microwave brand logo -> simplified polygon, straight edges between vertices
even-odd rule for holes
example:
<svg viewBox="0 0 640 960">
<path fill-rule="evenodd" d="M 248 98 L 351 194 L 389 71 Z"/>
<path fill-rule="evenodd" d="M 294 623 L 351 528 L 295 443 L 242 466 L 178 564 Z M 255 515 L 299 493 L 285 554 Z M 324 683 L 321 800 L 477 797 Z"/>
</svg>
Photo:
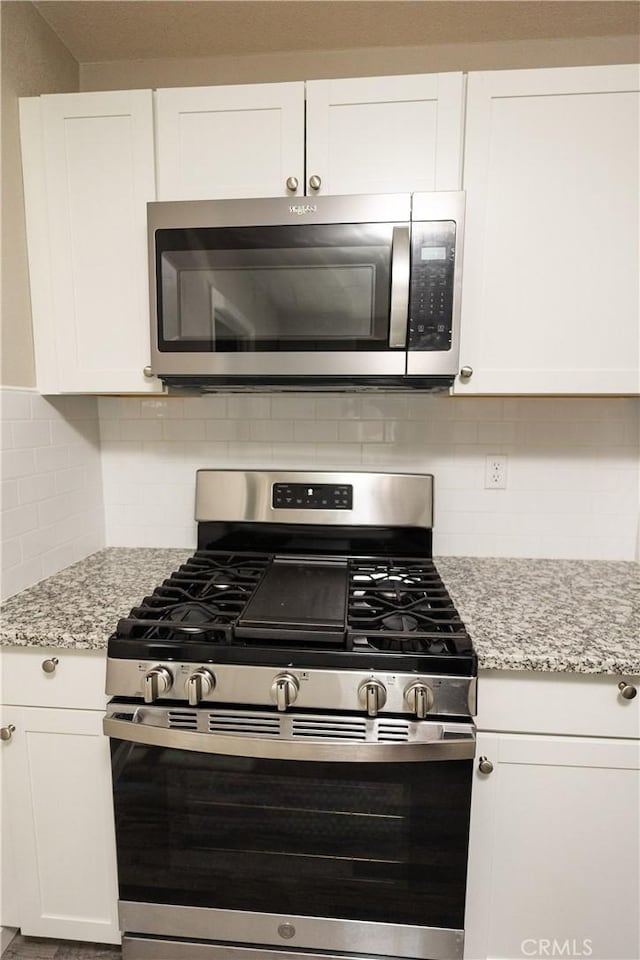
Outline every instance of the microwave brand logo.
<svg viewBox="0 0 640 960">
<path fill-rule="evenodd" d="M 299 215 L 303 215 L 309 213 L 315 213 L 317 210 L 317 206 L 312 204 L 291 204 L 289 207 L 290 213 Z"/>
</svg>

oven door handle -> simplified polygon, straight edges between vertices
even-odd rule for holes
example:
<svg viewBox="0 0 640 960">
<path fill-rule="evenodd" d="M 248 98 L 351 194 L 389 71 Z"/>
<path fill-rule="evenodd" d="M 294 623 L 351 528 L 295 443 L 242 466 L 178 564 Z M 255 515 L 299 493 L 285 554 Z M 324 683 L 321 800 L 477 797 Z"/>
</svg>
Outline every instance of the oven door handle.
<svg viewBox="0 0 640 960">
<path fill-rule="evenodd" d="M 390 302 L 389 347 L 406 349 L 409 303 L 410 257 L 410 228 L 406 226 L 394 226 L 392 236 L 391 271 Z"/>
<path fill-rule="evenodd" d="M 472 724 L 466 725 L 464 735 L 459 732 L 459 723 L 455 733 L 448 733 L 446 723 L 433 725 L 439 727 L 440 735 L 436 740 L 385 743 L 350 741 L 291 740 L 249 737 L 238 735 L 225 735 L 159 727 L 138 721 L 106 716 L 103 721 L 103 731 L 108 737 L 133 743 L 205 753 L 261 759 L 327 762 L 417 762 L 473 759 L 475 752 L 475 729 Z"/>
</svg>

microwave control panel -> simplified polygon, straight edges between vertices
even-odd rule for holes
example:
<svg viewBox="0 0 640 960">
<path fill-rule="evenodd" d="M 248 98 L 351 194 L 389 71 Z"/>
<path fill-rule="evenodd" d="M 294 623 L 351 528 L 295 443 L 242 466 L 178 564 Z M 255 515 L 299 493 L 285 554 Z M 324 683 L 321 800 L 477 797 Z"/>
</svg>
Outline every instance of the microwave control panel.
<svg viewBox="0 0 640 960">
<path fill-rule="evenodd" d="M 409 350 L 444 351 L 451 349 L 453 317 L 456 224 L 452 221 L 434 221 L 430 222 L 413 222 L 412 227 L 410 293 L 408 345 Z"/>
</svg>

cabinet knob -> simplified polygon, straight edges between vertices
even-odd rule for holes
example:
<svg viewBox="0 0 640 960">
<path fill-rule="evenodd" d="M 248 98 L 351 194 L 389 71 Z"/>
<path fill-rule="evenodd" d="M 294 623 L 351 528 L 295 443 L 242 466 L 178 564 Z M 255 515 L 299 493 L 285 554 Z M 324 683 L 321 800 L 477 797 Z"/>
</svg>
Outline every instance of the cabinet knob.
<svg viewBox="0 0 640 960">
<path fill-rule="evenodd" d="M 622 697 L 626 700 L 630 700 L 634 699 L 637 695 L 637 690 L 635 686 L 631 684 L 626 683 L 625 681 L 621 681 L 618 685 L 618 688 Z"/>
<path fill-rule="evenodd" d="M 319 190 L 321 186 L 322 182 L 320 177 L 316 175 L 312 175 L 309 179 L 309 187 L 313 190 Z"/>
<path fill-rule="evenodd" d="M 148 365 L 143 368 L 143 373 L 144 377 L 149 379 L 153 377 L 154 375 L 151 366 Z"/>
<path fill-rule="evenodd" d="M 466 365 L 461 368 L 459 376 L 461 380 L 466 381 L 470 380 L 473 374 L 473 367 Z"/>
<path fill-rule="evenodd" d="M 5 742 L 10 741 L 15 730 L 15 725 L 9 724 L 5 727 L 0 728 L 0 740 Z"/>
<path fill-rule="evenodd" d="M 480 772 L 486 775 L 488 775 L 493 772 L 494 766 L 492 762 L 487 758 L 482 755 L 479 759 L 478 767 Z"/>
<path fill-rule="evenodd" d="M 47 674 L 53 674 L 56 670 L 59 660 L 57 657 L 51 657 L 53 658 L 45 659 L 42 663 L 42 670 Z"/>
<path fill-rule="evenodd" d="M 286 186 L 287 190 L 293 192 L 297 191 L 299 184 L 298 178 L 294 176 L 289 176 L 286 181 Z"/>
</svg>

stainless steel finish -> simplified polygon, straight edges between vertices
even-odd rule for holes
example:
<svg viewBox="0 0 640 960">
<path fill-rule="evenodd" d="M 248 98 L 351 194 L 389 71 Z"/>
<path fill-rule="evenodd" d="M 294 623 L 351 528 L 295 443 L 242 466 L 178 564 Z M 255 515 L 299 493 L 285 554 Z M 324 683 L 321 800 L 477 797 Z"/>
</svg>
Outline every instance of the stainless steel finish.
<svg viewBox="0 0 640 960">
<path fill-rule="evenodd" d="M 493 772 L 494 766 L 492 762 L 488 758 L 481 756 L 478 762 L 478 768 L 481 773 L 488 775 Z"/>
<path fill-rule="evenodd" d="M 426 679 L 411 673 L 395 673 L 388 671 L 317 669 L 307 670 L 289 668 L 288 672 L 299 681 L 299 691 L 296 706 L 302 708 L 341 711 L 359 710 L 358 687 L 373 677 L 386 686 L 387 700 L 380 713 L 410 716 L 413 712 L 404 697 L 405 687 L 417 679 L 428 683 L 434 695 L 436 712 L 440 716 L 473 716 L 476 712 L 476 677 L 431 674 Z M 216 687 L 204 700 L 213 705 L 221 703 L 269 707 L 272 703 L 273 666 L 220 663 L 215 665 Z M 109 696 L 144 697 L 144 673 L 160 665 L 154 660 L 142 661 L 107 658 L 106 692 Z M 187 701 L 186 680 L 198 668 L 213 669 L 211 663 L 193 663 L 173 661 L 162 665 L 172 678 L 172 685 L 163 697 L 170 701 Z"/>
<path fill-rule="evenodd" d="M 309 178 L 309 186 L 311 189 L 316 191 L 320 189 L 322 182 L 320 176 L 316 175 L 311 175 Z"/>
<path fill-rule="evenodd" d="M 156 665 L 147 670 L 142 679 L 142 690 L 144 702 L 149 704 L 161 697 L 171 689 L 173 682 L 173 678 L 168 669 L 160 665 Z"/>
<path fill-rule="evenodd" d="M 631 700 L 635 698 L 637 694 L 637 690 L 635 686 L 631 684 L 626 683 L 624 680 L 618 683 L 618 688 L 622 697 L 627 700 Z"/>
<path fill-rule="evenodd" d="M 381 958 L 381 954 L 361 953 L 357 955 L 332 952 L 303 951 L 271 948 L 250 947 L 218 942 L 207 942 L 158 938 L 149 939 L 134 935 L 124 935 L 122 942 L 122 960 L 408 960 L 397 956 Z"/>
<path fill-rule="evenodd" d="M 11 740 L 12 736 L 16 729 L 14 724 L 9 723 L 6 727 L 0 728 L 0 740 L 6 742 Z"/>
<path fill-rule="evenodd" d="M 406 358 L 403 352 L 388 354 L 381 351 L 310 352 L 218 353 L 167 353 L 158 351 L 156 282 L 155 235 L 156 229 L 238 226 L 263 226 L 287 224 L 301 220 L 311 223 L 377 223 L 408 224 L 411 214 L 411 194 L 390 194 L 343 197 L 313 197 L 311 203 L 292 203 L 291 197 L 243 200 L 187 201 L 151 203 L 147 205 L 151 350 L 151 368 L 154 375 L 283 376 L 322 376 L 339 377 L 398 376 L 406 374 Z"/>
<path fill-rule="evenodd" d="M 154 375 L 151 366 L 148 365 L 143 368 L 143 375 L 147 378 L 152 378 Z"/>
<path fill-rule="evenodd" d="M 302 916 L 284 915 L 122 901 L 119 905 L 120 928 L 125 931 L 194 940 L 208 940 L 213 930 L 218 941 L 259 945 L 263 952 L 266 946 L 273 945 L 282 950 L 283 942 L 277 930 L 282 923 L 296 927 L 296 936 L 290 941 L 292 950 L 316 950 L 324 960 L 331 959 L 336 952 L 355 953 L 349 960 L 364 960 L 371 957 L 370 946 L 375 943 L 376 958 L 410 958 L 414 960 L 463 960 L 464 930 Z M 176 953 L 170 960 L 179 960 L 180 954 Z M 284 953 L 285 960 L 291 960 L 290 954 Z M 316 955 L 306 953 L 310 960 Z"/>
<path fill-rule="evenodd" d="M 459 375 L 461 380 L 466 381 L 470 380 L 473 374 L 473 367 L 466 365 L 460 369 Z"/>
<path fill-rule="evenodd" d="M 293 192 L 297 191 L 299 184 L 298 178 L 294 176 L 289 176 L 286 181 L 286 186 L 287 190 Z"/>
<path fill-rule="evenodd" d="M 407 336 L 409 301 L 410 262 L 410 226 L 397 226 L 393 228 L 390 305 L 389 347 L 405 349 L 407 344 Z"/>
<path fill-rule="evenodd" d="M 245 715 L 227 711 L 229 723 L 222 723 L 224 711 L 197 710 L 190 725 L 185 709 L 178 711 L 178 725 L 171 726 L 171 711 L 165 708 L 149 708 L 113 703 L 108 706 L 103 725 L 105 735 L 129 742 L 202 753 L 267 759 L 346 763 L 377 762 L 417 762 L 471 759 L 475 754 L 475 728 L 472 724 L 425 721 L 416 721 L 411 728 L 412 739 L 408 739 L 409 732 L 392 723 L 369 720 L 362 739 L 362 730 L 358 728 L 358 718 L 336 717 L 333 730 L 321 727 L 325 717 L 313 718 L 306 715 L 283 714 L 281 724 L 273 736 L 268 735 L 269 721 L 274 715 L 254 713 L 253 727 L 246 728 Z M 122 719 L 123 714 L 129 714 L 132 719 Z M 256 736 L 255 727 L 263 732 Z"/>
<path fill-rule="evenodd" d="M 376 526 L 388 525 L 430 528 L 433 524 L 433 477 L 429 475 L 391 473 L 290 471 L 244 471 L 203 469 L 197 471 L 195 517 L 197 521 L 215 520 L 344 525 L 362 524 Z M 272 504 L 272 490 L 275 483 L 336 484 L 351 484 L 353 488 L 353 510 L 315 510 L 273 509 Z"/>
<path fill-rule="evenodd" d="M 57 657 L 53 657 L 44 660 L 41 665 L 44 673 L 50 674 L 54 673 L 59 663 L 59 659 Z"/>
<path fill-rule="evenodd" d="M 196 706 L 204 699 L 215 689 L 216 681 L 214 674 L 209 670 L 203 667 L 199 667 L 187 679 L 186 683 L 188 703 L 192 706 Z"/>
<path fill-rule="evenodd" d="M 407 355 L 407 375 L 426 376 L 455 376 L 458 371 L 459 357 L 463 254 L 465 218 L 465 193 L 461 191 L 418 193 L 412 195 L 412 221 L 426 221 L 453 220 L 456 224 L 456 249 L 453 296 L 452 331 L 451 349 L 445 351 L 420 351 L 408 350 Z"/>
<path fill-rule="evenodd" d="M 277 676 L 274 680 L 271 689 L 272 699 L 280 712 L 286 711 L 288 707 L 296 701 L 299 690 L 299 682 L 297 678 L 291 674 L 285 673 Z"/>
<path fill-rule="evenodd" d="M 376 717 L 379 710 L 383 708 L 387 699 L 386 687 L 377 678 L 369 678 L 362 683 L 358 689 L 358 699 L 361 706 L 366 709 L 369 717 Z"/>
<path fill-rule="evenodd" d="M 388 353 L 383 351 L 359 352 L 351 351 L 268 352 L 252 353 L 248 352 L 230 353 L 161 353 L 155 348 L 156 331 L 154 326 L 151 351 L 154 375 L 191 375 L 204 374 L 227 376 L 349 376 L 354 378 L 367 376 L 404 375 L 406 370 L 406 358 L 404 352 Z"/>
<path fill-rule="evenodd" d="M 170 201 L 147 203 L 147 219 L 150 242 L 151 262 L 155 262 L 154 234 L 156 229 L 185 228 L 209 228 L 231 226 L 268 226 L 289 224 L 303 218 L 291 208 L 291 197 L 200 201 Z M 297 205 L 309 208 L 304 214 L 304 221 L 322 224 L 361 223 L 381 223 L 408 222 L 411 217 L 411 195 L 407 193 L 392 194 L 314 197 L 311 203 L 302 203 L 303 197 Z M 152 285 L 155 289 L 155 274 Z"/>
<path fill-rule="evenodd" d="M 433 707 L 434 703 L 434 697 L 433 692 L 429 686 L 424 681 L 414 681 L 404 690 L 404 697 L 411 710 L 420 719 L 424 719 Z"/>
</svg>

